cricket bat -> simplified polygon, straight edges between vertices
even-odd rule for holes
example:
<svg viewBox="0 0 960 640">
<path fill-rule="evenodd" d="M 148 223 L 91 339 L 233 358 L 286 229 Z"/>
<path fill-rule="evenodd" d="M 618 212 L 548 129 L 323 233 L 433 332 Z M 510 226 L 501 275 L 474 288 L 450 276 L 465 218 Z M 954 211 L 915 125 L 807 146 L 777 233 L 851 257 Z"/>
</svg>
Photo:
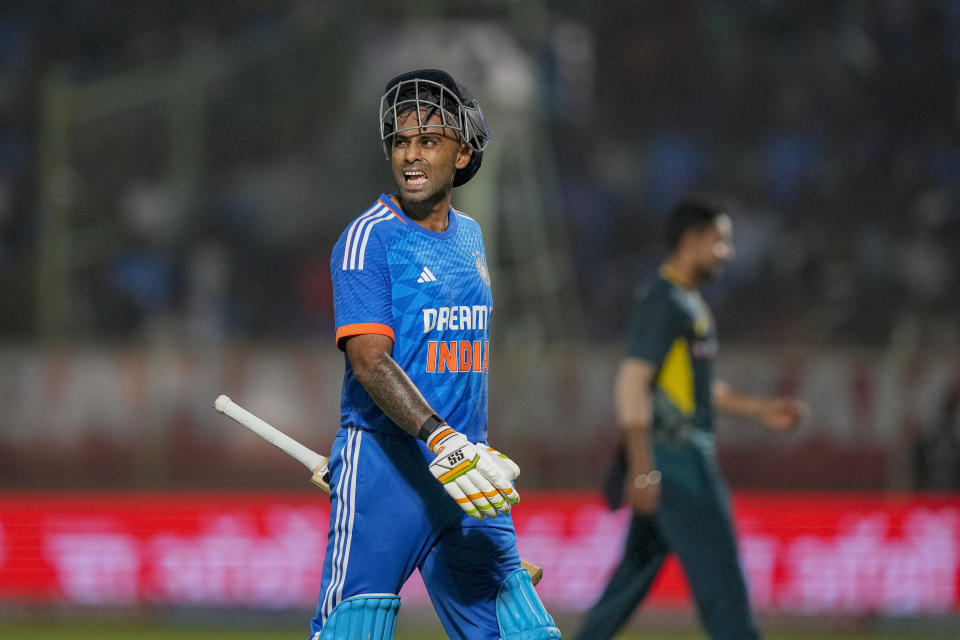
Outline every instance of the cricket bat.
<svg viewBox="0 0 960 640">
<path fill-rule="evenodd" d="M 227 395 L 219 395 L 213 404 L 217 411 L 227 416 L 258 435 L 306 466 L 311 472 L 311 482 L 329 494 L 331 490 L 329 484 L 328 457 L 319 454 L 290 437 L 234 402 Z M 543 568 L 521 559 L 521 566 L 529 572 L 534 586 L 538 584 L 543 574 Z"/>
</svg>

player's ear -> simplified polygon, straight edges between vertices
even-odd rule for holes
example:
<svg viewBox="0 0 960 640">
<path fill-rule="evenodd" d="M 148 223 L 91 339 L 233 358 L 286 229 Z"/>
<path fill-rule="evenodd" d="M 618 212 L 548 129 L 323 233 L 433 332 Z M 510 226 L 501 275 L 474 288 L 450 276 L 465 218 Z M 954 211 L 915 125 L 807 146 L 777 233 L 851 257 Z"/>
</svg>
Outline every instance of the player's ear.
<svg viewBox="0 0 960 640">
<path fill-rule="evenodd" d="M 455 164 L 456 169 L 464 169 L 468 164 L 473 154 L 473 149 L 464 143 L 461 142 Z"/>
</svg>

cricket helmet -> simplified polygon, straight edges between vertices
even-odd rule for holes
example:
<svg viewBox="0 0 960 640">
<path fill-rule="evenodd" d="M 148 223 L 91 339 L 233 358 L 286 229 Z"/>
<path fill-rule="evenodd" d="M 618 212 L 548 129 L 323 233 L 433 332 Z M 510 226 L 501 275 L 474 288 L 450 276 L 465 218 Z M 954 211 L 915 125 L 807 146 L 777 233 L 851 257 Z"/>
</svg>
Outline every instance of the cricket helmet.
<svg viewBox="0 0 960 640">
<path fill-rule="evenodd" d="M 434 69 L 422 69 L 401 74 L 388 82 L 380 103 L 379 113 L 381 138 L 385 156 L 390 157 L 393 136 L 399 132 L 427 127 L 446 127 L 457 131 L 463 143 L 467 144 L 473 151 L 471 158 L 467 166 L 456 171 L 453 186 L 457 187 L 469 181 L 481 167 L 483 151 L 490 139 L 490 134 L 483 114 L 477 101 L 465 86 L 458 83 L 445 71 Z M 418 114 L 417 124 L 398 130 L 397 123 L 401 115 L 412 110 Z M 435 114 L 440 114 L 441 124 L 423 124 Z"/>
</svg>

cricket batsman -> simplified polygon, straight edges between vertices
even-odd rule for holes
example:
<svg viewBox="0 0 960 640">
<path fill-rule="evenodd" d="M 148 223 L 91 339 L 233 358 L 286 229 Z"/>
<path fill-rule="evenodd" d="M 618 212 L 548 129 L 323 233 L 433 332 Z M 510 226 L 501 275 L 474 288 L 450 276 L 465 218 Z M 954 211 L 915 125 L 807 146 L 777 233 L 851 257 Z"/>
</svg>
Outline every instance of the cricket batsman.
<svg viewBox="0 0 960 640">
<path fill-rule="evenodd" d="M 521 564 L 510 510 L 520 499 L 512 483 L 520 471 L 515 462 L 487 445 L 487 395 L 492 295 L 481 230 L 476 221 L 451 207 L 452 189 L 469 181 L 478 172 L 490 135 L 478 102 L 444 70 L 427 69 L 405 73 L 389 81 L 380 102 L 380 132 L 397 190 L 383 194 L 344 230 L 331 255 L 337 347 L 346 353 L 340 425 L 330 456 L 331 514 L 319 601 L 311 624 L 312 640 L 393 638 L 400 601 L 397 594 L 414 570 L 419 570 L 443 627 L 451 638 L 470 640 L 547 640 L 561 637 Z"/>
</svg>

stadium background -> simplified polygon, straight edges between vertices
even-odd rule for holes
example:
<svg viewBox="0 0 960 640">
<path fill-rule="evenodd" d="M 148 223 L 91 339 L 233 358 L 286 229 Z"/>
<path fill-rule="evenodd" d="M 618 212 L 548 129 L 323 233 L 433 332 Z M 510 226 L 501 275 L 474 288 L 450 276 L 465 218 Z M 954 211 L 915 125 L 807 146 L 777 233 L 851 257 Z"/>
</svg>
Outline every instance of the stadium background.
<svg viewBox="0 0 960 640">
<path fill-rule="evenodd" d="M 799 431 L 785 438 L 727 420 L 720 422 L 720 460 L 733 488 L 752 595 L 769 630 L 927 637 L 960 634 L 960 37 L 960 4 L 955 0 L 802 2 L 767 0 L 686 3 L 533 1 L 357 3 L 262 0 L 141 3 L 89 0 L 81 2 L 6 2 L 0 12 L 0 516 L 0 636 L 40 618 L 68 624 L 82 617 L 179 631 L 216 626 L 300 629 L 313 602 L 326 502 L 306 486 L 302 468 L 211 411 L 213 398 L 224 392 L 320 452 L 331 442 L 343 362 L 333 343 L 328 254 L 341 228 L 391 183 L 376 134 L 376 103 L 386 79 L 411 67 L 445 67 L 479 96 L 494 136 L 479 174 L 454 200 L 485 226 L 496 304 L 491 384 L 491 439 L 522 465 L 521 553 L 546 567 L 542 595 L 570 632 L 616 556 L 626 514 L 603 512 L 596 491 L 614 436 L 609 390 L 633 287 L 660 257 L 659 224 L 675 199 L 691 191 L 719 194 L 731 201 L 738 255 L 721 280 L 706 289 L 721 331 L 720 375 L 751 393 L 795 392 L 813 408 Z M 695 629 L 681 577 L 673 566 L 633 625 L 639 633 Z M 429 608 L 415 584 L 405 596 L 403 627 L 436 632 Z"/>
</svg>

